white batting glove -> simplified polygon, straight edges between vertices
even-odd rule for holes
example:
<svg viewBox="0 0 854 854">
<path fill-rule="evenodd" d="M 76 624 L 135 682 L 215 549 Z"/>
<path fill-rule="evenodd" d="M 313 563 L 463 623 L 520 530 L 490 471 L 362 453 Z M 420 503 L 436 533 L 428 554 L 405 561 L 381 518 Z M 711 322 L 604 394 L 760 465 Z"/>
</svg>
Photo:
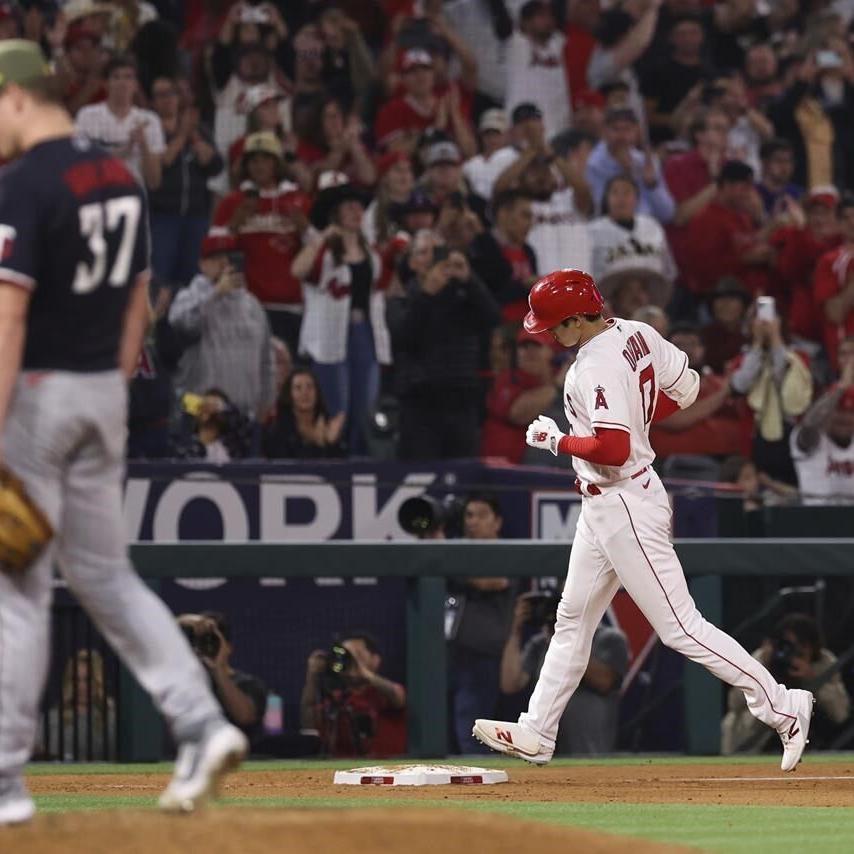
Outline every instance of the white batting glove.
<svg viewBox="0 0 854 854">
<path fill-rule="evenodd" d="M 526 443 L 531 447 L 549 450 L 553 455 L 558 456 L 558 445 L 564 434 L 553 419 L 540 414 L 528 427 L 526 437 Z"/>
</svg>

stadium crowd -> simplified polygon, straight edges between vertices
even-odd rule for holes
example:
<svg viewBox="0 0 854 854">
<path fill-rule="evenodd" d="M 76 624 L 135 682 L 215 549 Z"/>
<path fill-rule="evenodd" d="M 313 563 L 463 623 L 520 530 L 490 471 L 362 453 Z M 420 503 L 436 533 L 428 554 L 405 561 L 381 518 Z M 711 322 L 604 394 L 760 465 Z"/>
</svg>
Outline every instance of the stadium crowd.
<svg viewBox="0 0 854 854">
<path fill-rule="evenodd" d="M 854 495 L 854 174 L 850 153 L 854 144 L 854 3 L 846 0 L 294 0 L 279 3 L 220 0 L 22 0 L 0 3 L 0 36 L 38 39 L 56 67 L 80 133 L 123 158 L 150 192 L 154 318 L 132 391 L 130 455 L 138 458 L 193 457 L 222 462 L 241 457 L 300 458 L 395 455 L 407 460 L 478 456 L 544 464 L 525 452 L 523 427 L 536 415 L 560 410 L 562 381 L 572 356 L 519 329 L 528 290 L 538 275 L 569 265 L 592 271 L 614 315 L 645 320 L 683 349 L 704 378 L 698 403 L 656 425 L 652 441 L 667 474 L 729 480 L 757 504 L 790 500 L 797 486 L 813 502 Z"/>
</svg>

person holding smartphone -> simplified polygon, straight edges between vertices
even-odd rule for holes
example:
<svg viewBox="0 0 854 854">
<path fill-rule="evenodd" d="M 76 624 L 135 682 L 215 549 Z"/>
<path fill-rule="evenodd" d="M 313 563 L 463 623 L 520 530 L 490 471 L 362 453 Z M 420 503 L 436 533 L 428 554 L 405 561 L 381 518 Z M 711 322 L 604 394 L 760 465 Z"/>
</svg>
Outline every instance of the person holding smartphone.
<svg viewBox="0 0 854 854">
<path fill-rule="evenodd" d="M 789 437 L 796 417 L 806 411 L 812 401 L 813 383 L 806 356 L 787 345 L 774 297 L 758 296 L 753 309 L 752 343 L 738 359 L 729 383 L 734 391 L 745 396 L 753 417 L 752 434 L 752 458 L 759 468 L 773 478 L 794 485 L 797 479 L 789 450 Z"/>
<path fill-rule="evenodd" d="M 274 401 L 274 371 L 269 324 L 261 303 L 247 289 L 243 271 L 244 259 L 236 238 L 223 228 L 215 228 L 202 240 L 200 272 L 187 287 L 178 292 L 169 311 L 169 322 L 177 331 L 195 340 L 181 358 L 176 384 L 178 393 L 214 387 L 222 390 L 242 414 L 261 419 Z"/>
</svg>

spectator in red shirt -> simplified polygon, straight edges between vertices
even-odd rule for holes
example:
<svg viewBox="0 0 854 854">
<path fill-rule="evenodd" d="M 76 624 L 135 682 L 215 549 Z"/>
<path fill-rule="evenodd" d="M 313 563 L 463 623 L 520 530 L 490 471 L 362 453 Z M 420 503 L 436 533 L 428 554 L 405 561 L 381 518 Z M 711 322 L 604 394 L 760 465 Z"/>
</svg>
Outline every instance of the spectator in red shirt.
<svg viewBox="0 0 854 854">
<path fill-rule="evenodd" d="M 307 124 L 306 134 L 300 141 L 297 151 L 298 158 L 308 165 L 315 185 L 318 175 L 327 171 L 335 171 L 345 173 L 352 183 L 368 187 L 373 185 L 377 177 L 376 168 L 362 139 L 362 123 L 355 114 L 348 115 L 341 100 L 333 96 L 319 102 Z"/>
<path fill-rule="evenodd" d="M 750 295 L 737 278 L 728 276 L 718 281 L 713 292 L 709 296 L 709 303 L 712 319 L 701 331 L 706 363 L 714 373 L 720 374 L 724 373 L 729 362 L 740 354 L 749 340 L 745 333 L 745 325 L 747 312 L 752 301 Z"/>
<path fill-rule="evenodd" d="M 501 458 L 515 464 L 521 463 L 525 450 L 524 427 L 535 417 L 549 408 L 562 393 L 557 384 L 553 357 L 555 352 L 552 339 L 547 333 L 532 334 L 520 329 L 517 335 L 516 367 L 502 373 L 497 376 L 487 398 L 487 416 L 482 429 L 481 456 Z"/>
<path fill-rule="evenodd" d="M 382 661 L 375 638 L 364 632 L 351 632 L 342 641 L 333 644 L 331 651 L 315 650 L 308 658 L 306 677 L 301 699 L 301 723 L 303 728 L 318 730 L 326 753 L 335 756 L 362 756 L 379 757 L 400 756 L 406 752 L 406 694 L 404 686 L 379 675 Z M 344 668 L 340 674 L 332 669 L 334 663 Z"/>
<path fill-rule="evenodd" d="M 63 43 L 64 53 L 58 64 L 57 75 L 63 88 L 63 101 L 73 117 L 81 107 L 102 101 L 106 98 L 104 70 L 110 54 L 101 47 L 101 41 L 99 33 L 85 22 L 77 21 L 68 26 Z"/>
<path fill-rule="evenodd" d="M 665 161 L 663 170 L 666 183 L 677 206 L 673 220 L 665 228 L 678 269 L 682 272 L 690 262 L 691 252 L 689 230 L 690 222 L 713 201 L 717 193 L 716 181 L 726 157 L 727 139 L 731 126 L 730 118 L 720 109 L 701 110 L 691 123 L 689 131 L 692 147 L 685 153 L 671 156 Z"/>
<path fill-rule="evenodd" d="M 722 167 L 717 183 L 717 194 L 705 209 L 691 220 L 689 231 L 690 254 L 683 261 L 683 270 L 688 285 L 695 294 L 705 294 L 712 290 L 719 279 L 728 274 L 737 277 L 752 294 L 767 293 L 771 285 L 770 272 L 774 254 L 768 239 L 768 229 L 762 227 L 762 210 L 761 201 L 753 185 L 753 169 L 740 161 L 728 161 Z"/>
<path fill-rule="evenodd" d="M 477 236 L 470 246 L 469 252 L 473 268 L 482 281 L 486 283 L 501 306 L 503 321 L 520 322 L 528 308 L 528 294 L 538 274 L 536 255 L 527 241 L 534 220 L 531 197 L 519 190 L 510 190 L 499 194 L 495 199 L 492 206 L 495 225 L 492 230 L 483 232 Z"/>
<path fill-rule="evenodd" d="M 777 253 L 777 269 L 780 287 L 777 296 L 781 315 L 788 316 L 790 332 L 794 335 L 819 344 L 823 338 L 822 312 L 813 297 L 812 280 L 819 258 L 839 245 L 840 240 L 836 209 L 840 194 L 832 187 L 817 187 L 810 192 L 803 203 L 803 215 L 799 222 L 782 226 L 772 233 L 771 241 Z"/>
<path fill-rule="evenodd" d="M 742 403 L 730 400 L 731 393 L 728 376 L 715 375 L 705 363 L 705 354 L 701 336 L 697 327 L 676 326 L 671 333 L 670 341 L 688 356 L 688 365 L 701 375 L 701 383 L 697 399 L 692 406 L 674 413 L 654 424 L 650 432 L 650 440 L 657 456 L 662 459 L 675 454 L 707 455 L 717 457 L 740 453 L 743 445 L 743 420 L 746 415 Z"/>
<path fill-rule="evenodd" d="M 388 100 L 380 109 L 375 122 L 374 131 L 377 145 L 384 148 L 393 148 L 413 153 L 420 135 L 427 128 L 439 125 L 439 100 L 434 93 L 435 77 L 433 58 L 428 51 L 421 49 L 411 49 L 404 53 L 401 63 L 401 77 L 404 93 Z"/>
<path fill-rule="evenodd" d="M 226 226 L 238 239 L 238 245 L 244 254 L 247 285 L 250 292 L 257 297 L 266 310 L 273 334 L 285 341 L 293 353 L 297 351 L 302 310 L 302 297 L 300 283 L 291 273 L 291 264 L 302 244 L 308 225 L 307 215 L 311 205 L 310 199 L 291 181 L 285 179 L 288 174 L 280 142 L 273 133 L 266 131 L 251 135 L 247 138 L 242 159 L 240 188 L 227 196 L 217 206 L 213 220 L 215 225 Z"/>
<path fill-rule="evenodd" d="M 823 312 L 823 341 L 833 368 L 838 368 L 838 348 L 840 340 L 854 333 L 854 236 L 854 195 L 844 194 L 837 209 L 842 242 L 840 246 L 822 256 L 817 264 L 813 278 L 813 295 L 816 306 Z"/>
</svg>

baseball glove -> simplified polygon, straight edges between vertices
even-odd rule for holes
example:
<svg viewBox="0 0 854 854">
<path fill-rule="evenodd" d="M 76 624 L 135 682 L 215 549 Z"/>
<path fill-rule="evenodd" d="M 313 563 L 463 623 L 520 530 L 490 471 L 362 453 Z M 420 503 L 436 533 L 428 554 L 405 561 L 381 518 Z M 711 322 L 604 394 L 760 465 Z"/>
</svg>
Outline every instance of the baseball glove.
<svg viewBox="0 0 854 854">
<path fill-rule="evenodd" d="M 36 559 L 54 535 L 53 529 L 42 511 L 31 499 L 21 481 L 4 466 L 0 463 L 0 570 L 10 575 L 19 575 L 26 571 Z"/>
</svg>

